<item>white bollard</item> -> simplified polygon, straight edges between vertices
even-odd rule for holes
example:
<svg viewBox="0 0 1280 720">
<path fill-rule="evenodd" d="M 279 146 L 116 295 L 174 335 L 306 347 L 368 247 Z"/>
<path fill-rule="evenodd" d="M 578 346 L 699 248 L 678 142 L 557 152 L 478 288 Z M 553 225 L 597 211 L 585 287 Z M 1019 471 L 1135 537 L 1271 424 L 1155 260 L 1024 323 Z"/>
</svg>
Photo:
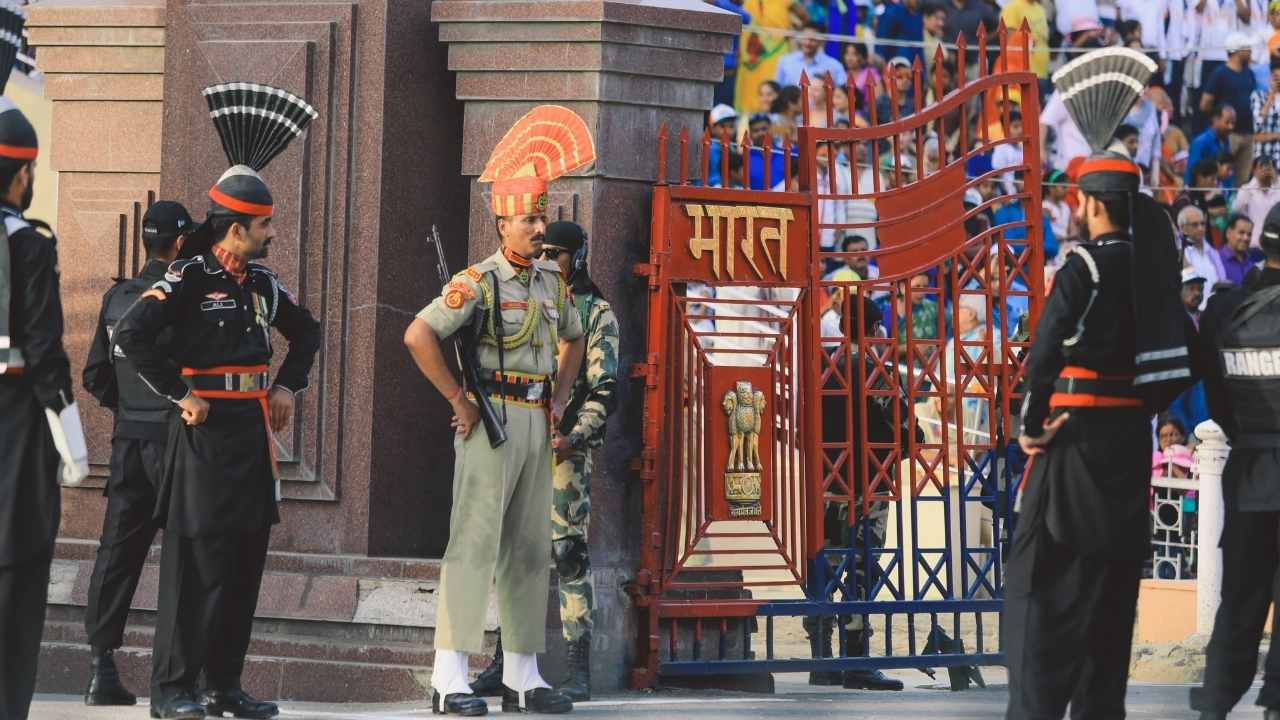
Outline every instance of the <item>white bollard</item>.
<svg viewBox="0 0 1280 720">
<path fill-rule="evenodd" d="M 1198 425 L 1194 431 L 1200 442 L 1195 451 L 1194 470 L 1198 479 L 1197 513 L 1198 517 L 1198 549 L 1196 587 L 1197 591 L 1197 633 L 1206 635 L 1211 632 L 1220 601 L 1222 577 L 1222 554 L 1219 544 L 1223 527 L 1225 510 L 1222 491 L 1222 475 L 1230 449 L 1224 433 L 1214 421 L 1208 420 Z"/>
</svg>

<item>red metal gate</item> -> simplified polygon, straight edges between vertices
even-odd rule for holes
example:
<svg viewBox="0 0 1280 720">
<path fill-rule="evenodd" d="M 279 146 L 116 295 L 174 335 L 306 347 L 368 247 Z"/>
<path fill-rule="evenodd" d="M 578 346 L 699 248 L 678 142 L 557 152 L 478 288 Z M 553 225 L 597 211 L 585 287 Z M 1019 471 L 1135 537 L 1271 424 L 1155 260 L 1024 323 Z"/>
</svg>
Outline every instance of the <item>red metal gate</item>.
<svg viewBox="0 0 1280 720">
<path fill-rule="evenodd" d="M 826 118 L 805 116 L 796 148 L 737 148 L 742 167 L 731 170 L 731 139 L 702 137 L 695 180 L 689 181 L 688 131 L 678 137 L 677 182 L 655 186 L 650 262 L 640 267 L 650 287 L 647 363 L 635 369 L 645 380 L 642 554 L 632 593 L 641 618 L 634 686 L 651 685 L 659 675 L 998 663 L 999 649 L 984 647 L 984 614 L 999 614 L 1001 556 L 1017 474 L 1006 453 L 1024 350 L 1043 298 L 1037 78 L 1025 70 L 1026 32 L 1012 48 L 1001 28 L 998 74 L 981 67 L 968 85 L 963 38 L 958 53 L 958 86 L 948 92 L 935 72 L 935 103 L 924 107 L 920 62 L 909 77 L 914 105 L 903 118 L 895 85 L 890 85 L 891 118 L 877 118 L 873 93 L 869 128 L 834 128 L 830 85 L 801 89 L 826 97 Z M 834 658 L 780 657 L 775 646 L 775 619 L 839 617 L 840 650 Z M 977 629 L 974 653 L 953 647 L 928 656 L 916 633 L 917 615 L 960 636 Z M 968 162 L 1002 144 L 1022 148 L 1020 166 L 969 176 Z M 870 248 L 846 254 L 830 240 L 846 233 L 866 236 Z M 874 264 L 859 280 L 829 269 L 862 259 Z M 667 179 L 667 130 L 659 136 L 659 177 Z M 905 638 L 894 650 L 895 617 L 905 618 Z M 1015 106 L 1024 120 L 1021 134 L 1009 135 Z M 866 319 L 883 307 L 883 333 Z M 884 651 L 867 641 L 880 623 Z M 930 162 L 930 134 L 937 138 L 939 163 Z"/>
</svg>

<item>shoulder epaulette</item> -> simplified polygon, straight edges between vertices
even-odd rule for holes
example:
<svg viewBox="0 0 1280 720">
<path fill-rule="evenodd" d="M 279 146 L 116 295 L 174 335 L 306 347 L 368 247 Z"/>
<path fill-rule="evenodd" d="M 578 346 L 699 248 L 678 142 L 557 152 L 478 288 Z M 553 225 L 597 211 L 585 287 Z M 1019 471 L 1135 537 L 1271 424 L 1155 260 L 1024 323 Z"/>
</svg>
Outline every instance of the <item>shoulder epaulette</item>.
<svg viewBox="0 0 1280 720">
<path fill-rule="evenodd" d="M 560 273 L 560 267 L 558 263 L 548 260 L 544 260 L 539 258 L 533 260 L 534 265 L 539 268 L 546 271 L 554 272 L 558 274 Z"/>
<path fill-rule="evenodd" d="M 250 262 L 246 264 L 250 270 L 256 270 L 274 278 L 278 277 L 274 270 L 264 265 L 254 262 Z"/>
<path fill-rule="evenodd" d="M 1078 245 L 1069 250 L 1069 255 L 1076 255 L 1084 262 L 1089 273 L 1090 278 L 1095 285 L 1100 282 L 1101 276 L 1097 264 L 1090 251 L 1083 245 Z"/>
<path fill-rule="evenodd" d="M 163 279 L 168 282 L 180 282 L 186 269 L 194 266 L 198 264 L 203 264 L 203 256 L 194 256 L 196 257 L 176 260 L 170 264 Z"/>
</svg>

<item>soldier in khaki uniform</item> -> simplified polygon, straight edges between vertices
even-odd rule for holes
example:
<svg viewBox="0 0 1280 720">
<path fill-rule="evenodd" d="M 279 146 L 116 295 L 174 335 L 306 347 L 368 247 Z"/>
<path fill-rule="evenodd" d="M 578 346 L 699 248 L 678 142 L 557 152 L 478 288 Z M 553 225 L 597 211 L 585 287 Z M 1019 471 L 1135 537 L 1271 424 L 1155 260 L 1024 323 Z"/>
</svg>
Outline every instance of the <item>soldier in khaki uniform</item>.
<svg viewBox="0 0 1280 720">
<path fill-rule="evenodd" d="M 546 230 L 546 182 L 594 160 L 590 137 L 582 120 L 567 109 L 543 105 L 519 120 L 498 145 L 481 180 L 494 182 L 492 202 L 502 249 L 454 277 L 440 296 L 419 313 L 406 332 L 405 341 L 420 369 L 453 406 L 456 455 L 449 543 L 443 562 L 435 636 L 433 711 L 444 714 L 483 715 L 488 707 L 467 684 L 467 653 L 481 653 L 489 588 L 496 578 L 499 614 L 504 632 L 503 712 L 567 713 L 573 703 L 541 679 L 535 654 L 544 651 L 551 534 L 546 512 L 552 501 L 552 420 L 564 407 L 584 354 L 583 328 L 557 264 L 539 259 Z M 441 352 L 440 341 L 471 325 L 476 313 L 484 313 L 477 356 L 481 388 L 465 388 L 456 382 Z M 480 413 L 474 400 L 479 392 L 487 395 L 505 426 L 507 441 L 495 449 L 484 431 L 474 432 Z M 564 148 L 569 155 L 554 162 L 546 157 L 545 147 Z M 540 146 L 544 126 L 568 137 L 552 136 Z"/>
<path fill-rule="evenodd" d="M 574 384 L 567 408 L 556 428 L 553 500 L 551 510 L 552 532 L 552 553 L 559 580 L 560 617 L 567 648 L 567 678 L 556 687 L 574 701 L 590 700 L 590 655 L 595 594 L 590 574 L 587 541 L 590 516 L 590 484 L 593 449 L 603 446 L 607 418 L 617 404 L 617 384 L 619 337 L 618 322 L 607 300 L 591 279 L 587 269 L 587 237 L 582 228 L 573 222 L 559 221 L 548 226 L 543 258 L 556 263 L 571 288 L 572 311 L 578 313 L 586 336 L 585 360 Z M 470 686 L 479 695 L 501 694 L 503 669 L 501 636 L 491 663 Z"/>
</svg>

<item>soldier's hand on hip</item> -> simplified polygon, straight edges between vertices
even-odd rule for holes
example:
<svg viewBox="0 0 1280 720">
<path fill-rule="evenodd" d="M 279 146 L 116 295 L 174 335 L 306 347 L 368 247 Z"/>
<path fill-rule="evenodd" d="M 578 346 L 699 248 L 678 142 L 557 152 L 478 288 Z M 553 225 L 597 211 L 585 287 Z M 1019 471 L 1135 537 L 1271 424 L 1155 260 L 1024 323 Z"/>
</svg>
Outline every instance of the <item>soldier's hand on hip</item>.
<svg viewBox="0 0 1280 720">
<path fill-rule="evenodd" d="M 210 408 L 210 404 L 205 400 L 192 393 L 182 400 L 177 403 L 182 412 L 182 419 L 190 426 L 198 426 L 206 421 Z"/>
<path fill-rule="evenodd" d="M 1062 413 L 1043 425 L 1043 433 L 1039 436 L 1034 438 L 1024 434 L 1019 437 L 1019 444 L 1024 453 L 1028 455 L 1037 455 L 1043 453 L 1045 448 L 1050 444 L 1057 433 L 1070 417 L 1070 413 Z"/>
<path fill-rule="evenodd" d="M 294 398 L 291 392 L 277 385 L 269 392 L 268 405 L 271 429 L 275 432 L 283 431 L 291 418 L 294 408 Z"/>
<path fill-rule="evenodd" d="M 477 405 L 464 395 L 452 404 L 454 412 L 451 423 L 457 434 L 462 435 L 463 439 L 468 438 L 475 426 L 480 420 L 480 413 Z"/>
</svg>

